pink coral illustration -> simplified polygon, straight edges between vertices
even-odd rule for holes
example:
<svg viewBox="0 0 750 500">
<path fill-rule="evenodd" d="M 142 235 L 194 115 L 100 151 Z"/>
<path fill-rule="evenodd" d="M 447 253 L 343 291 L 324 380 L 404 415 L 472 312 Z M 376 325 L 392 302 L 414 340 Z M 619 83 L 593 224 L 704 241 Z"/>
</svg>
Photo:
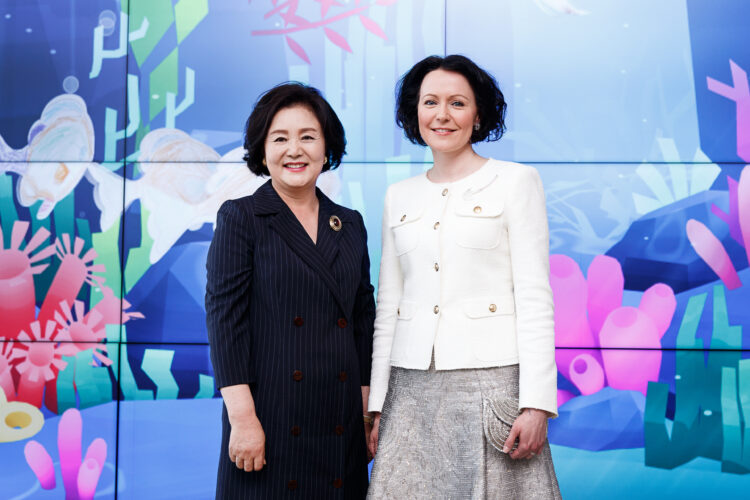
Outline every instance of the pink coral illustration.
<svg viewBox="0 0 750 500">
<path fill-rule="evenodd" d="M 60 467 L 66 498 L 70 500 L 88 500 L 93 498 L 107 455 L 107 443 L 101 438 L 96 438 L 91 442 L 82 460 L 82 421 L 80 413 L 77 409 L 67 409 L 61 417 L 58 426 L 58 450 L 60 462 Z M 54 464 L 50 455 L 44 446 L 35 440 L 31 440 L 25 446 L 24 453 L 27 463 L 39 481 L 43 489 L 50 490 L 56 487 Z"/>
<path fill-rule="evenodd" d="M 622 306 L 624 280 L 621 266 L 616 259 L 606 256 L 596 256 L 590 265 L 586 279 L 575 260 L 563 255 L 552 255 L 550 259 L 551 269 L 550 281 L 553 291 L 555 306 L 556 361 L 561 374 L 573 383 L 582 395 L 592 394 L 607 386 L 617 389 L 641 391 L 645 396 L 649 381 L 657 381 L 661 362 L 661 338 L 669 327 L 676 308 L 676 301 L 672 289 L 664 284 L 655 284 L 644 293 L 638 308 Z M 561 404 L 575 396 L 571 392 L 561 390 L 558 395 Z"/>
<path fill-rule="evenodd" d="M 709 90 L 736 103 L 736 139 L 737 155 L 746 162 L 750 162 L 750 85 L 747 74 L 739 65 L 729 60 L 732 77 L 732 87 L 707 76 L 707 86 Z M 686 231 L 688 239 L 698 254 L 730 290 L 739 288 L 742 284 L 735 267 L 722 243 L 705 224 L 694 219 L 689 219 L 686 224 Z M 714 204 L 711 208 L 712 212 L 729 226 L 730 236 L 744 248 L 750 259 L 750 171 L 747 166 L 742 169 L 739 181 L 727 176 L 729 199 L 729 213 L 725 212 Z"/>
<path fill-rule="evenodd" d="M 689 219 L 686 224 L 686 232 L 688 239 L 696 252 L 716 274 L 730 291 L 739 287 L 743 284 L 726 250 L 721 242 L 705 224 L 694 219 Z M 750 258 L 750 171 L 747 166 L 742 169 L 739 182 L 727 176 L 729 192 L 729 213 L 724 212 L 713 203 L 712 212 L 729 225 L 730 236 L 744 248 Z"/>
<path fill-rule="evenodd" d="M 17 399 L 34 405 L 41 408 L 45 383 L 54 380 L 61 369 L 65 368 L 67 363 L 61 359 L 63 354 L 60 348 L 59 341 L 68 339 L 54 321 L 47 321 L 43 331 L 40 321 L 35 321 L 29 325 L 31 334 L 21 330 L 13 350 L 12 359 L 17 361 L 15 368 L 20 375 L 17 391 Z"/>
<path fill-rule="evenodd" d="M 133 311 L 129 311 L 131 305 L 127 300 L 116 298 L 111 288 L 105 286 L 101 288 L 103 297 L 92 309 L 89 313 L 93 321 L 89 324 L 91 328 L 95 328 L 102 327 L 107 324 L 123 324 L 133 318 L 143 319 L 145 316 L 139 312 Z M 95 314 L 99 318 L 98 322 L 93 320 Z"/>
<path fill-rule="evenodd" d="M 66 301 L 62 301 L 59 306 L 62 313 L 55 311 L 55 319 L 71 341 L 62 345 L 60 349 L 62 353 L 68 356 L 73 356 L 81 351 L 92 349 L 93 355 L 101 364 L 108 366 L 113 362 L 104 355 L 107 351 L 106 345 L 100 343 L 106 336 L 105 323 L 102 322 L 102 314 L 92 309 L 88 315 L 84 315 L 84 303 L 80 301 L 75 301 L 73 311 Z"/>
<path fill-rule="evenodd" d="M 96 272 L 105 272 L 104 265 L 94 265 L 93 261 L 97 258 L 97 252 L 92 248 L 82 255 L 85 242 L 80 238 L 75 238 L 73 247 L 71 247 L 70 235 L 64 233 L 61 239 L 56 240 L 56 251 L 61 263 L 48 290 L 41 308 L 38 319 L 42 321 L 53 319 L 55 312 L 63 301 L 73 302 L 84 283 L 100 286 L 105 279 L 92 273 Z"/>
<path fill-rule="evenodd" d="M 0 337 L 0 389 L 2 389 L 6 396 L 7 400 L 12 401 L 15 399 L 15 385 L 12 374 L 13 368 L 11 364 L 11 359 L 13 347 L 13 343 L 2 337 Z"/>
<path fill-rule="evenodd" d="M 94 249 L 84 250 L 85 243 L 83 239 L 64 234 L 53 244 L 49 244 L 49 231 L 42 227 L 34 233 L 24 247 L 23 243 L 28 232 L 29 222 L 17 221 L 13 224 L 9 248 L 0 248 L 0 336 L 3 340 L 0 350 L 0 385 L 9 401 L 18 400 L 41 408 L 42 400 L 50 411 L 57 412 L 57 375 L 67 365 L 61 357 L 74 355 L 81 350 L 92 348 L 95 360 L 104 365 L 111 365 L 105 344 L 105 324 L 119 324 L 131 318 L 143 318 L 140 313 L 126 310 L 131 306 L 126 301 L 116 298 L 110 288 L 101 288 L 105 297 L 84 315 L 84 303 L 75 300 L 85 284 L 102 286 L 104 279 L 96 273 L 105 271 L 104 266 L 93 264 L 98 255 Z M 49 264 L 42 261 L 51 257 L 59 259 L 60 263 L 37 315 L 34 276 L 45 270 Z M 5 240 L 0 227 L 0 242 Z"/>
<path fill-rule="evenodd" d="M 21 247 L 28 230 L 29 223 L 25 221 L 16 221 L 12 228 L 10 247 L 6 249 L 2 247 L 3 238 L 2 227 L 0 227 L 0 318 L 0 336 L 10 340 L 15 339 L 20 331 L 27 326 L 35 318 L 35 292 L 33 276 L 43 272 L 49 265 L 39 262 L 55 254 L 55 245 L 44 245 L 50 234 L 45 228 L 40 228 L 32 237 L 22 251 Z"/>
<path fill-rule="evenodd" d="M 310 59 L 303 47 L 289 35 L 293 33 L 321 28 L 327 39 L 346 52 L 353 52 L 345 37 L 330 27 L 331 24 L 354 16 L 358 17 L 363 27 L 372 34 L 387 41 L 387 36 L 381 26 L 371 18 L 365 15 L 366 11 L 375 5 L 386 6 L 394 4 L 398 0 L 377 0 L 371 3 L 365 3 L 360 0 L 356 0 L 353 8 L 347 7 L 335 0 L 317 0 L 320 4 L 320 20 L 313 21 L 301 16 L 298 12 L 300 0 L 271 0 L 271 8 L 264 16 L 264 20 L 277 15 L 283 22 L 283 28 L 264 30 L 255 30 L 250 33 L 255 36 L 283 35 L 291 51 L 308 64 L 312 64 Z M 336 12 L 329 15 L 332 7 L 337 7 Z"/>
</svg>

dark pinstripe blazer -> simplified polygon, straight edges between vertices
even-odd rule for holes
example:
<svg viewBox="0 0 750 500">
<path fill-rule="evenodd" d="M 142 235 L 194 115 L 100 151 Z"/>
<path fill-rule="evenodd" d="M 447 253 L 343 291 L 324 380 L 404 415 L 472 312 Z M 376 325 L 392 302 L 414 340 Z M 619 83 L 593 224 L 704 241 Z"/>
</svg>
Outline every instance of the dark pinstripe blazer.
<svg viewBox="0 0 750 500">
<path fill-rule="evenodd" d="M 266 439 L 266 467 L 260 472 L 241 472 L 228 458 L 229 421 L 223 409 L 223 434 L 218 471 L 217 498 L 364 498 L 367 487 L 367 461 L 362 418 L 361 385 L 369 385 L 374 309 L 364 223 L 360 214 L 335 204 L 318 190 L 319 210 L 317 244 L 313 243 L 297 219 L 268 182 L 251 196 L 226 202 L 221 208 L 207 260 L 206 312 L 211 358 L 218 387 L 249 383 Z M 334 231 L 328 221 L 334 214 L 342 221 L 341 231 Z"/>
</svg>

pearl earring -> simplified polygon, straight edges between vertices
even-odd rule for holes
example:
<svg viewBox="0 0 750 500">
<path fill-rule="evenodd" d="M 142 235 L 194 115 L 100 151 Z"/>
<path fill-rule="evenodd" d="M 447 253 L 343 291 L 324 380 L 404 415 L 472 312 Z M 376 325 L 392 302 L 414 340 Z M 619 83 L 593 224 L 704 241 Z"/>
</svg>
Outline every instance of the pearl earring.
<svg viewBox="0 0 750 500">
<path fill-rule="evenodd" d="M 474 128 L 475 131 L 479 131 L 480 127 L 480 125 L 477 121 L 477 123 L 475 123 L 473 128 Z"/>
</svg>

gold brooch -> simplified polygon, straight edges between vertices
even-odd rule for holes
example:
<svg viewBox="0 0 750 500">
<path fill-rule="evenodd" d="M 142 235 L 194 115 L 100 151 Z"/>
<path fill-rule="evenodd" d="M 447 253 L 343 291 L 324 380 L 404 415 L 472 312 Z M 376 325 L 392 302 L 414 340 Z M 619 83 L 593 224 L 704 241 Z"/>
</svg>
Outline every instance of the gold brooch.
<svg viewBox="0 0 750 500">
<path fill-rule="evenodd" d="M 329 224 L 331 228 L 335 231 L 340 231 L 342 228 L 342 223 L 341 221 L 336 215 L 332 215 L 329 219 Z"/>
</svg>

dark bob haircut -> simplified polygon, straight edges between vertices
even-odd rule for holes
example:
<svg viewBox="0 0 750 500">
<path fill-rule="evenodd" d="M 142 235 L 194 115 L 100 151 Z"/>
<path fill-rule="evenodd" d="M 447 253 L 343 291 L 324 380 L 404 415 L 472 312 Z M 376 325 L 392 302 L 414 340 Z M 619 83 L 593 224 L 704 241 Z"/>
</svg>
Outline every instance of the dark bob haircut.
<svg viewBox="0 0 750 500">
<path fill-rule="evenodd" d="M 493 77 L 465 56 L 457 55 L 449 55 L 445 57 L 430 56 L 415 64 L 399 81 L 396 88 L 396 122 L 404 131 L 406 136 L 412 143 L 426 145 L 419 131 L 417 108 L 418 108 L 420 87 L 425 76 L 432 71 L 440 69 L 461 74 L 467 79 L 474 93 L 477 107 L 480 127 L 471 134 L 471 143 L 499 140 L 505 131 L 505 115 L 507 106 L 503 95 Z"/>
<path fill-rule="evenodd" d="M 273 117 L 282 109 L 298 105 L 305 106 L 311 110 L 320 124 L 324 136 L 326 161 L 321 171 L 338 168 L 345 151 L 346 141 L 344 129 L 334 110 L 317 89 L 297 82 L 289 82 L 278 85 L 269 90 L 258 99 L 246 123 L 244 139 L 244 146 L 246 153 L 243 158 L 250 170 L 257 175 L 270 175 L 268 168 L 262 163 L 265 156 L 265 142 Z"/>
</svg>

